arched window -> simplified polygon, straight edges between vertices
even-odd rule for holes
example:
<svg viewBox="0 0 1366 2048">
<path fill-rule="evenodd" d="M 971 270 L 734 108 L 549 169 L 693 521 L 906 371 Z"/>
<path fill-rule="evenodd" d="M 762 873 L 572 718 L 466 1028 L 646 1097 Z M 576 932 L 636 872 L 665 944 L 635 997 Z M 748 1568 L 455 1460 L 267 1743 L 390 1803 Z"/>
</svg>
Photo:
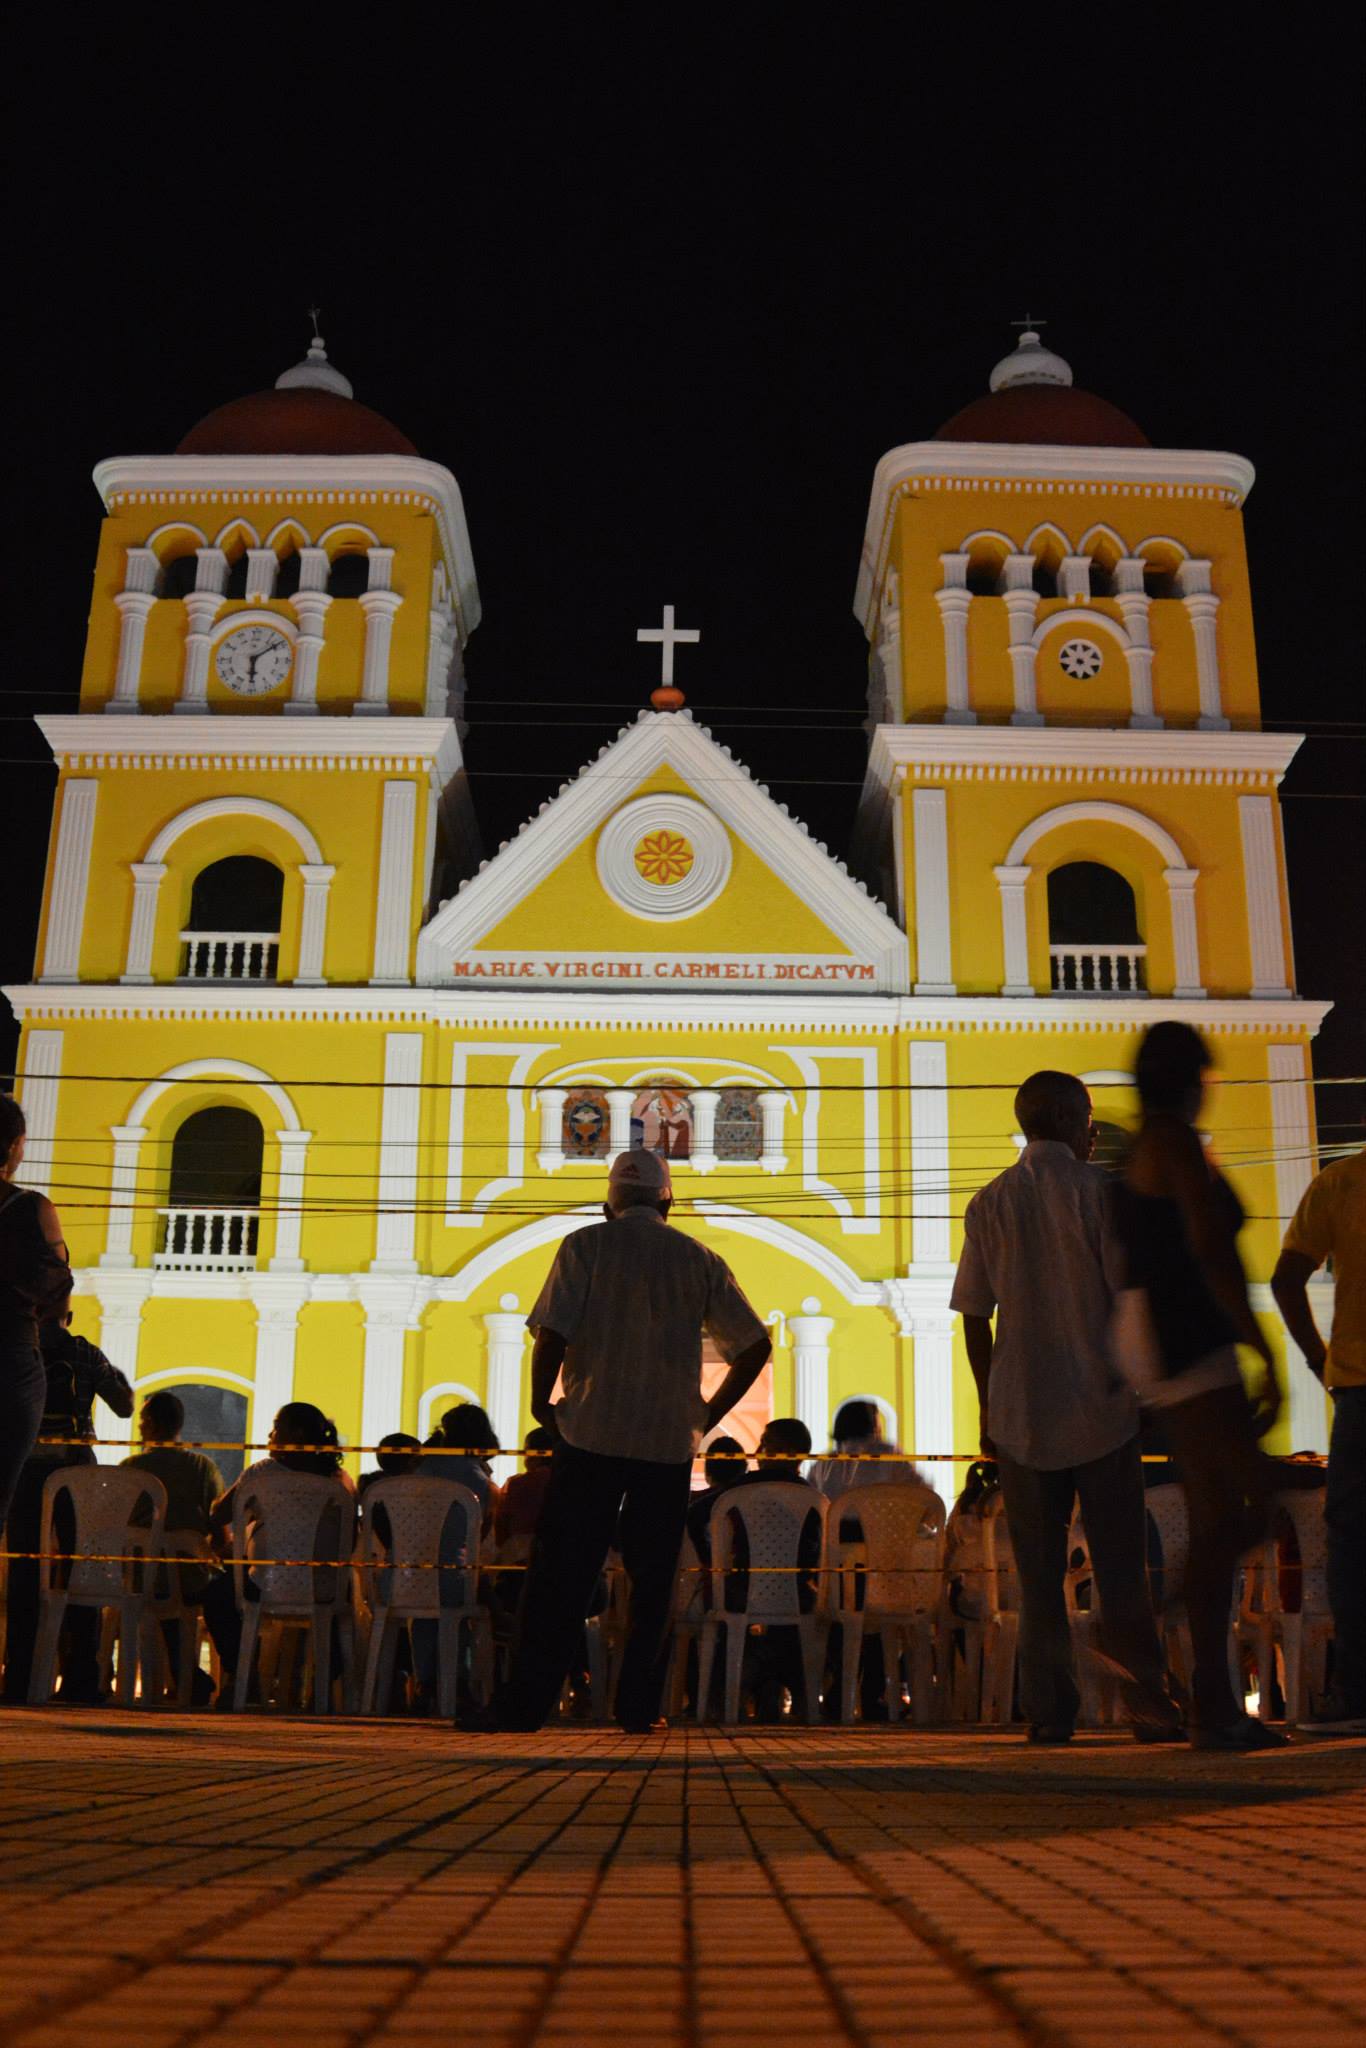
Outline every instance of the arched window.
<svg viewBox="0 0 1366 2048">
<path fill-rule="evenodd" d="M 562 1115 L 562 1150 L 567 1159 L 604 1159 L 608 1156 L 610 1141 L 610 1106 L 602 1089 L 584 1087 L 570 1090 L 564 1103 Z"/>
<path fill-rule="evenodd" d="M 716 1112 L 714 1148 L 718 1160 L 739 1162 L 760 1160 L 762 1152 L 762 1114 L 758 1104 L 758 1090 L 746 1086 L 721 1089 Z"/>
<path fill-rule="evenodd" d="M 369 562 L 366 555 L 353 552 L 345 552 L 336 556 L 331 564 L 327 584 L 327 593 L 336 598 L 357 598 L 367 592 L 369 581 Z"/>
<path fill-rule="evenodd" d="M 973 596 L 996 596 L 1001 590 L 1001 564 L 996 558 L 974 553 L 969 562 L 966 574 L 966 586 Z"/>
<path fill-rule="evenodd" d="M 300 558 L 296 550 L 291 550 L 280 558 L 276 572 L 273 595 L 279 599 L 292 597 L 299 591 L 301 574 Z"/>
<path fill-rule="evenodd" d="M 209 865 L 196 876 L 192 889 L 189 926 L 180 934 L 183 950 L 180 978 L 189 980 L 274 981 L 277 971 L 283 885 L 283 874 L 272 862 L 253 856 L 230 856 Z"/>
<path fill-rule="evenodd" d="M 1051 871 L 1047 880 L 1051 982 L 1054 993 L 1085 995 L 1121 995 L 1141 992 L 1144 987 L 1143 962 L 1147 951 L 1140 938 L 1134 892 L 1123 876 L 1098 862 L 1069 862 Z"/>
<path fill-rule="evenodd" d="M 208 1383 L 189 1382 L 176 1384 L 157 1384 L 155 1391 L 172 1393 L 184 1406 L 183 1441 L 211 1443 L 216 1447 L 209 1453 L 226 1483 L 230 1485 L 240 1474 L 244 1465 L 244 1450 L 218 1448 L 225 1444 L 244 1442 L 246 1437 L 248 1404 L 246 1395 L 235 1390 Z"/>
<path fill-rule="evenodd" d="M 251 1268 L 256 1264 L 264 1134 L 258 1118 L 249 1111 L 228 1104 L 193 1112 L 182 1122 L 172 1141 L 167 1201 L 162 1217 L 161 1243 L 153 1263 L 166 1267 L 199 1270 Z"/>
<path fill-rule="evenodd" d="M 664 1079 L 650 1084 L 638 1094 L 632 1106 L 631 1119 L 631 1144 L 660 1154 L 671 1159 L 686 1160 L 691 1156 L 692 1112 L 687 1092 L 670 1080 Z"/>
<path fill-rule="evenodd" d="M 158 580 L 157 596 L 168 599 L 182 599 L 196 588 L 198 569 L 198 561 L 195 552 L 188 552 L 177 557 L 163 566 Z"/>
</svg>

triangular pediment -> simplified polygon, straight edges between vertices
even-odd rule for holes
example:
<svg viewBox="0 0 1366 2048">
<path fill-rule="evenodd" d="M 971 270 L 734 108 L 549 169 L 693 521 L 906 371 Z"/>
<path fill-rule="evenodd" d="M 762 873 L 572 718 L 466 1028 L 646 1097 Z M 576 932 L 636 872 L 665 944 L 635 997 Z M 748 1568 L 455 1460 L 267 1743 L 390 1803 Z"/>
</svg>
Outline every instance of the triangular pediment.
<svg viewBox="0 0 1366 2048">
<path fill-rule="evenodd" d="M 602 987 L 680 987 L 895 993 L 908 989 L 907 939 L 887 913 L 688 713 L 644 713 L 438 911 L 418 938 L 418 981 L 430 986 Z"/>
</svg>

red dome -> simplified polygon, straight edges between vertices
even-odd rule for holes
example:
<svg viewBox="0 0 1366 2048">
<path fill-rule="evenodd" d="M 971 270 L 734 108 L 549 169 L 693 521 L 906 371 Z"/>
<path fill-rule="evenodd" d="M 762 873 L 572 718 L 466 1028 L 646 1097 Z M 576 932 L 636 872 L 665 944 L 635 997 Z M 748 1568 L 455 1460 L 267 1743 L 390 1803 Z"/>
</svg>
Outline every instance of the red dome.
<svg viewBox="0 0 1366 2048">
<path fill-rule="evenodd" d="M 417 455 L 417 449 L 395 426 L 375 411 L 336 392 L 309 386 L 263 390 L 222 405 L 201 419 L 179 443 L 176 453 L 191 455 L 244 455 L 267 454 L 322 455 Z"/>
<path fill-rule="evenodd" d="M 1124 412 L 1103 398 L 1069 385 L 1019 382 L 977 398 L 939 428 L 934 438 L 962 442 L 1055 444 L 1085 446 L 1150 447 L 1148 437 Z"/>
</svg>

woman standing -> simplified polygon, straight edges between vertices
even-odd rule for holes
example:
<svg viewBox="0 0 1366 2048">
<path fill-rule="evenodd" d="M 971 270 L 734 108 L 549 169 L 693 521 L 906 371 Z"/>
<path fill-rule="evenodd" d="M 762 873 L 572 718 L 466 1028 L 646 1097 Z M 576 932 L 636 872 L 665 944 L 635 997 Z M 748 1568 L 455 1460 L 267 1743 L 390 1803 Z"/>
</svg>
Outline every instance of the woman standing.
<svg viewBox="0 0 1366 2048">
<path fill-rule="evenodd" d="M 21 1106 L 8 1094 L 0 1097 L 0 1531 L 4 1528 L 20 1472 L 34 1448 L 45 1403 L 46 1375 L 39 1346 L 38 1323 L 64 1315 L 73 1284 L 58 1214 L 46 1195 L 14 1185 L 24 1155 L 26 1124 Z"/>
<path fill-rule="evenodd" d="M 1236 1240 L 1245 1217 L 1237 1196 L 1208 1158 L 1196 1126 L 1212 1059 L 1203 1038 L 1189 1026 L 1174 1021 L 1157 1024 L 1145 1035 L 1136 1060 L 1135 1081 L 1143 1112 L 1141 1127 L 1112 1196 L 1116 1233 L 1125 1255 L 1128 1291 L 1120 1297 L 1120 1351 L 1146 1409 L 1157 1414 L 1181 1473 L 1188 1506 L 1189 1550 L 1185 1586 L 1194 1660 L 1191 1742 L 1197 1748 L 1234 1750 L 1281 1746 L 1286 1738 L 1245 1713 L 1229 1679 L 1228 1634 L 1238 1560 L 1265 1532 L 1272 1472 L 1257 1443 L 1279 1414 L 1282 1397 L 1272 1354 L 1252 1312 Z M 1236 1353 L 1240 1343 L 1257 1352 L 1266 1370 L 1255 1408 L 1245 1390 Z"/>
</svg>

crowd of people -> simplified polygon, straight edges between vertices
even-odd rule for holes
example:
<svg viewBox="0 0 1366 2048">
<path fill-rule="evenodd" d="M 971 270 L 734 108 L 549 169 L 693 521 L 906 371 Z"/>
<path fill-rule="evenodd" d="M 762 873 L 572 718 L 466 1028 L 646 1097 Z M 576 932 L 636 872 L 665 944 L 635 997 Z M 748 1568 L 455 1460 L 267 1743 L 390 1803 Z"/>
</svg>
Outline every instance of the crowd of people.
<svg viewBox="0 0 1366 2048">
<path fill-rule="evenodd" d="M 953 1294 L 981 1404 L 981 1462 L 971 1466 L 955 1515 L 961 1527 L 999 1486 L 1020 1586 L 1019 1701 L 1030 1742 L 1062 1745 L 1071 1739 L 1081 1703 L 1064 1588 L 1073 1510 L 1080 1505 L 1098 1597 L 1099 1638 L 1137 1739 L 1237 1751 L 1281 1745 L 1285 1735 L 1244 1711 L 1228 1676 L 1227 1633 L 1239 1561 L 1265 1530 L 1279 1469 L 1261 1447 L 1284 1402 L 1273 1354 L 1253 1311 L 1237 1246 L 1244 1212 L 1198 1131 L 1210 1054 L 1191 1027 L 1164 1021 L 1145 1034 L 1134 1069 L 1142 1122 L 1118 1171 L 1093 1166 L 1094 1125 L 1086 1086 L 1061 1071 L 1030 1075 L 1014 1099 L 1024 1146 L 1017 1161 L 970 1200 Z M 247 1557 L 268 1558 L 272 1490 L 299 1471 L 335 1477 L 340 1517 L 354 1516 L 375 1481 L 435 1476 L 469 1489 L 478 1505 L 486 1559 L 524 1567 L 487 1583 L 510 1649 L 493 1697 L 466 1696 L 458 1720 L 467 1729 L 535 1730 L 582 1669 L 584 1618 L 602 1609 L 608 1553 L 617 1553 L 631 1592 L 615 1715 L 633 1733 L 661 1727 L 676 1575 L 685 1533 L 706 1565 L 719 1503 L 757 1482 L 836 1500 L 840 1538 L 858 1537 L 857 1489 L 886 1481 L 933 1491 L 882 1436 L 878 1408 L 860 1399 L 838 1411 L 831 1452 L 819 1458 L 800 1419 L 772 1419 L 750 1464 L 742 1444 L 718 1430 L 769 1362 L 771 1337 L 721 1257 L 668 1224 L 673 1195 L 667 1158 L 642 1147 L 611 1162 L 603 1221 L 564 1238 L 528 1322 L 534 1336 L 527 1466 L 500 1488 L 489 1460 L 500 1450 L 488 1414 L 471 1402 L 450 1409 L 425 1445 L 409 1434 L 387 1436 L 358 1487 L 346 1472 L 335 1425 L 310 1403 L 289 1402 L 274 1419 L 268 1454 L 226 1488 L 212 1460 L 179 1441 L 185 1414 L 174 1394 L 152 1393 L 139 1410 L 140 1449 L 126 1461 L 166 1487 L 168 1532 L 183 1537 L 182 1595 L 201 1607 L 220 1673 L 219 1704 L 231 1700 L 252 1573 L 223 1570 L 239 1502 L 251 1506 Z M 24 1143 L 22 1110 L 0 1097 L 0 1518 L 10 1555 L 5 1697 L 26 1698 L 38 1609 L 38 1525 L 44 1482 L 54 1469 L 93 1461 L 93 1401 L 131 1416 L 134 1392 L 98 1350 L 70 1331 L 70 1270 L 52 1203 L 15 1183 Z M 1319 1173 L 1287 1230 L 1272 1290 L 1295 1342 L 1334 1400 L 1324 1507 L 1335 1640 L 1330 1682 L 1311 1723 L 1323 1732 L 1366 1732 L 1366 1150 Z M 1172 1689 L 1154 1616 L 1147 1556 L 1143 1448 L 1157 1442 L 1185 1491 L 1190 1535 L 1184 1585 L 1194 1658 L 1188 1695 Z M 746 1681 L 759 1717 L 777 1714 L 802 1677 L 781 1629 L 756 1645 Z M 71 1610 L 63 1649 L 61 1698 L 98 1697 L 94 1612 Z M 403 1696 L 420 1712 L 434 1700 L 435 1624 L 414 1626 Z M 811 1513 L 794 1561 L 803 1603 L 815 1602 L 823 1516 Z M 1307 1283 L 1329 1259 L 1337 1287 L 1334 1327 L 1326 1343 L 1314 1320 Z M 719 1387 L 702 1394 L 703 1335 L 727 1362 Z M 865 1712 L 876 1712 L 883 1678 L 871 1645 L 864 1674 Z M 974 1587 L 955 1579 L 954 1612 L 971 1615 Z M 693 1490 L 694 1459 L 706 1441 L 705 1488 Z M 195 1672 L 195 1699 L 206 1705 L 211 1681 Z M 1238 1348 L 1259 1361 L 1250 1388 Z"/>
</svg>

